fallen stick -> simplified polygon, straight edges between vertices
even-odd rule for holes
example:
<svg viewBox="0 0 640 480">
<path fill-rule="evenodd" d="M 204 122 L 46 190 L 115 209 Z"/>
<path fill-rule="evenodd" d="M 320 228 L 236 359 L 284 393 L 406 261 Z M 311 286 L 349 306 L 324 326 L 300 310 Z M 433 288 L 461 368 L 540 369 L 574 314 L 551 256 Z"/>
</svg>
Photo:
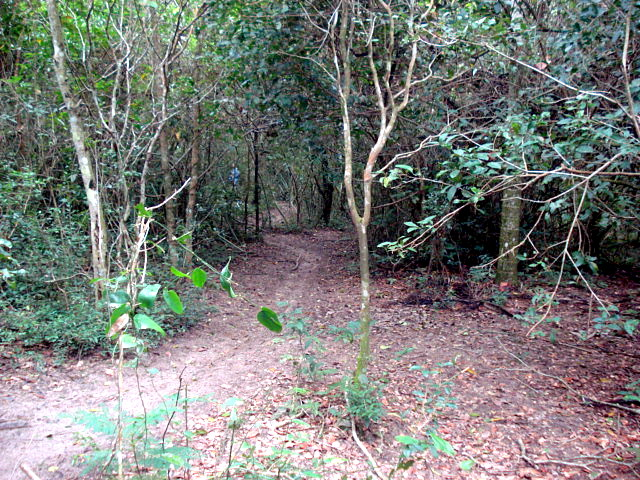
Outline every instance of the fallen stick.
<svg viewBox="0 0 640 480">
<path fill-rule="evenodd" d="M 0 430 L 8 430 L 12 429 L 25 428 L 29 427 L 29 423 L 22 421 L 13 421 L 9 422 L 4 422 L 0 423 Z"/>
<path fill-rule="evenodd" d="M 39 476 L 25 463 L 20 463 L 20 468 L 30 480 L 41 480 Z"/>
</svg>

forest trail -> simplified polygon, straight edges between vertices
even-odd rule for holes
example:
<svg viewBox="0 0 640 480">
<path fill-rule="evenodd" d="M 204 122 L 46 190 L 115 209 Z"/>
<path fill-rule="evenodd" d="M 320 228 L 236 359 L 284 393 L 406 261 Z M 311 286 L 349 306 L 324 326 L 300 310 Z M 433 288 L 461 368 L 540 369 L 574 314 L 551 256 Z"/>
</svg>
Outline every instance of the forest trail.
<svg viewBox="0 0 640 480">
<path fill-rule="evenodd" d="M 582 289 L 564 290 L 563 330 L 558 330 L 556 342 L 526 339 L 527 326 L 479 303 L 444 301 L 452 290 L 482 285 L 457 285 L 456 279 L 391 273 L 374 275 L 372 291 L 373 331 L 371 377 L 382 382 L 385 415 L 363 439 L 382 468 L 387 472 L 396 464 L 403 447 L 393 439 L 398 435 L 425 436 L 425 427 L 436 415 L 439 434 L 455 448 L 457 455 L 434 458 L 428 453 L 396 478 L 416 480 L 439 477 L 455 480 L 584 479 L 597 475 L 601 479 L 632 479 L 638 476 L 622 464 L 630 462 L 629 446 L 640 441 L 638 416 L 585 402 L 582 395 L 614 402 L 621 388 L 640 373 L 632 343 L 610 335 L 577 344 L 574 333 L 582 327 L 589 304 Z M 251 420 L 243 428 L 244 438 L 254 439 L 259 454 L 269 445 L 284 445 L 288 434 L 301 426 L 291 423 L 292 388 L 302 385 L 310 392 L 304 400 L 316 404 L 321 413 L 301 413 L 313 430 L 313 442 L 286 443 L 306 468 L 316 468 L 320 458 L 342 458 L 342 464 L 326 463 L 322 479 L 365 479 L 371 472 L 337 412 L 344 408 L 342 395 L 321 395 L 330 377 L 313 382 L 300 378 L 290 358 L 301 355 L 298 340 L 288 329 L 278 336 L 259 325 L 254 316 L 261 305 L 278 311 L 285 325 L 293 319 L 289 312 L 300 308 L 325 349 L 317 355 L 325 367 L 348 373 L 353 365 L 357 343 L 344 343 L 331 334 L 333 325 L 343 327 L 357 319 L 359 286 L 352 237 L 343 231 L 320 230 L 300 233 L 266 233 L 263 242 L 249 245 L 246 253 L 230 263 L 238 291 L 253 303 L 227 297 L 223 291 L 211 287 L 200 293 L 205 310 L 199 325 L 144 355 L 139 368 L 139 390 L 133 369 L 126 369 L 125 411 L 141 413 L 141 397 L 147 411 L 186 385 L 191 398 L 209 395 L 205 401 L 191 404 L 188 429 L 203 432 L 191 442 L 204 456 L 194 463 L 192 479 L 218 478 L 225 463 L 229 434 L 223 404 L 229 397 L 243 398 Z M 95 357 L 37 371 L 32 364 L 2 373 L 3 391 L 0 395 L 0 479 L 24 480 L 19 464 L 25 461 L 45 480 L 73 479 L 79 470 L 70 464 L 75 456 L 88 452 L 82 428 L 60 414 L 100 409 L 103 404 L 115 405 L 116 387 L 112 361 Z M 524 312 L 531 303 L 527 292 L 514 292 L 504 307 L 511 312 Z M 428 413 L 418 392 L 430 392 L 435 413 Z M 460 461 L 474 460 L 472 471 L 460 470 Z"/>
<path fill-rule="evenodd" d="M 220 290 L 205 290 L 206 302 L 210 307 L 200 325 L 144 355 L 138 372 L 146 408 L 177 392 L 182 376 L 182 385 L 188 384 L 189 397 L 210 395 L 217 400 L 233 397 L 250 398 L 262 393 L 266 366 L 279 364 L 279 357 L 285 353 L 288 344 L 273 344 L 273 334 L 258 324 L 254 316 L 259 309 L 239 299 L 229 299 Z M 11 480 L 25 478 L 18 466 L 23 462 L 35 468 L 47 479 L 69 478 L 73 470 L 67 466 L 74 456 L 86 449 L 77 443 L 77 435 L 82 429 L 60 415 L 82 410 L 95 410 L 106 404 L 114 406 L 116 399 L 116 375 L 111 360 L 92 358 L 58 367 L 45 367 L 45 372 L 15 370 L 4 375 L 4 390 L 0 396 L 0 478 Z M 340 245 L 343 234 L 333 231 L 320 231 L 312 233 L 291 234 L 267 233 L 255 252 L 244 259 L 235 259 L 231 264 L 237 292 L 250 298 L 254 304 L 280 310 L 276 302 L 286 302 L 291 306 L 308 307 L 308 300 L 324 297 L 323 285 L 331 282 L 331 252 Z M 133 369 L 125 369 L 125 411 L 140 413 L 142 407 Z"/>
</svg>

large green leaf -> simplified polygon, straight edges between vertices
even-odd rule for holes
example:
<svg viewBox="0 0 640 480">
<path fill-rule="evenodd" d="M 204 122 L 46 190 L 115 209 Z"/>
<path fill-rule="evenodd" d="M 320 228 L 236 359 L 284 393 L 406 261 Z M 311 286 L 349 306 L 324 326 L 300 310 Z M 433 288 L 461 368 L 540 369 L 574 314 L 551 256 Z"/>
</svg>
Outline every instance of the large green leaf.
<svg viewBox="0 0 640 480">
<path fill-rule="evenodd" d="M 229 269 L 230 259 L 220 273 L 219 278 L 220 276 L 220 282 L 221 286 L 228 294 L 232 298 L 238 297 L 233 290 L 231 283 L 232 274 Z"/>
<path fill-rule="evenodd" d="M 200 288 L 203 287 L 206 282 L 207 278 L 207 275 L 205 271 L 200 268 L 195 268 L 191 273 L 191 277 L 192 281 L 195 286 Z"/>
<path fill-rule="evenodd" d="M 166 336 L 165 331 L 152 319 L 148 316 L 144 314 L 136 314 L 134 317 L 134 324 L 136 328 L 140 330 L 145 329 L 150 329 L 156 331 L 162 335 L 162 336 Z"/>
<path fill-rule="evenodd" d="M 172 311 L 178 314 L 183 314 L 184 310 L 181 300 L 178 294 L 174 290 L 170 290 L 164 289 L 163 292 L 163 297 L 166 303 Z"/>
<path fill-rule="evenodd" d="M 258 321 L 264 326 L 268 329 L 279 334 L 282 330 L 282 325 L 278 318 L 278 315 L 272 310 L 266 307 L 262 307 L 257 316 Z"/>
<path fill-rule="evenodd" d="M 152 308 L 154 304 L 156 298 L 161 286 L 160 284 L 153 284 L 145 287 L 139 292 L 138 296 L 138 300 L 141 306 L 148 309 Z"/>
</svg>

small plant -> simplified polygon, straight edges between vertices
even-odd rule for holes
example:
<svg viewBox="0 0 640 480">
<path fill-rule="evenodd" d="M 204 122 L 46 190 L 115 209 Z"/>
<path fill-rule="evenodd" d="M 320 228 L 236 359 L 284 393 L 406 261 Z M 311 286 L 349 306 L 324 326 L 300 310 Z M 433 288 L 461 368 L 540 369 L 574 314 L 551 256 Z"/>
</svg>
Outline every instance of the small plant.
<svg viewBox="0 0 640 480">
<path fill-rule="evenodd" d="M 640 378 L 630 383 L 625 386 L 626 390 L 618 392 L 622 395 L 622 400 L 635 403 L 640 404 Z"/>
<path fill-rule="evenodd" d="M 282 357 L 286 360 L 291 360 L 296 368 L 299 384 L 304 376 L 310 380 L 315 381 L 320 377 L 331 373 L 335 373 L 335 370 L 326 370 L 322 369 L 322 363 L 318 358 L 318 354 L 323 352 L 325 349 L 320 338 L 313 333 L 310 328 L 311 318 L 304 315 L 302 309 L 297 308 L 289 312 L 282 314 L 285 321 L 285 329 L 290 332 L 289 335 L 297 339 L 298 349 L 298 354 L 294 356 L 289 355 Z M 285 302 L 281 302 L 277 305 L 282 308 L 288 304 Z"/>
<path fill-rule="evenodd" d="M 594 323 L 594 329 L 599 332 L 605 333 L 610 332 L 624 332 L 628 335 L 632 336 L 635 333 L 640 322 L 637 318 L 634 318 L 623 320 L 621 315 L 617 306 L 613 305 L 598 307 L 599 315 L 593 319 Z M 631 313 L 637 313 L 632 311 Z"/>
<path fill-rule="evenodd" d="M 452 395 L 452 377 L 441 378 L 442 373 L 448 368 L 456 367 L 456 358 L 450 361 L 436 364 L 436 368 L 432 369 L 425 366 L 411 366 L 411 370 L 420 372 L 424 379 L 424 384 L 422 389 L 413 392 L 420 402 L 427 417 L 428 423 L 433 426 L 426 429 L 424 438 L 417 438 L 412 436 L 402 435 L 396 436 L 395 439 L 404 446 L 397 465 L 391 474 L 390 478 L 398 471 L 408 469 L 415 461 L 413 457 L 417 454 L 427 450 L 436 458 L 442 453 L 453 456 L 457 453 L 452 445 L 438 434 L 437 427 L 437 420 L 446 408 L 456 408 L 455 399 Z M 472 461 L 461 462 L 461 468 L 468 471 L 473 465 Z"/>
<path fill-rule="evenodd" d="M 532 330 L 537 329 L 531 332 L 534 337 L 538 336 L 543 337 L 547 335 L 546 332 L 536 328 L 543 322 L 550 325 L 556 325 L 560 323 L 561 318 L 556 316 L 554 317 L 548 315 L 550 308 L 558 304 L 553 295 L 541 288 L 536 288 L 531 301 L 531 305 L 524 314 L 517 314 L 513 316 L 522 322 L 526 325 L 530 326 Z"/>
<path fill-rule="evenodd" d="M 385 413 L 381 401 L 382 389 L 380 385 L 372 382 L 365 376 L 361 375 L 357 382 L 350 380 L 345 380 L 343 386 L 347 401 L 347 412 L 355 419 L 357 423 L 366 428 L 381 419 Z"/>
<path fill-rule="evenodd" d="M 187 470 L 190 468 L 189 461 L 199 453 L 186 446 L 188 439 L 194 433 L 186 431 L 182 437 L 169 437 L 167 433 L 170 427 L 174 427 L 181 423 L 178 415 L 186 412 L 187 404 L 206 400 L 202 398 L 181 398 L 179 393 L 165 399 L 158 407 L 139 415 L 124 414 L 119 421 L 117 412 L 113 411 L 103 405 L 100 410 L 80 411 L 70 416 L 75 422 L 85 426 L 97 434 L 115 437 L 118 433 L 118 423 L 122 422 L 122 437 L 127 446 L 125 465 L 139 475 L 155 472 L 165 476 L 170 469 L 178 468 Z M 109 471 L 114 458 L 112 448 L 101 449 L 95 439 L 90 436 L 83 436 L 81 440 L 91 448 L 91 454 L 77 458 L 77 462 L 85 464 L 84 474 L 94 470 Z"/>
<path fill-rule="evenodd" d="M 320 409 L 321 405 L 319 401 L 313 399 L 311 391 L 307 389 L 298 387 L 293 387 L 290 392 L 292 396 L 291 400 L 288 403 L 287 408 L 289 415 L 295 418 L 306 416 L 316 416 L 320 415 Z"/>
<path fill-rule="evenodd" d="M 413 365 L 409 370 L 421 372 L 424 381 L 422 389 L 416 390 L 413 393 L 420 402 L 424 411 L 429 417 L 431 421 L 437 421 L 437 417 L 447 408 L 456 408 L 455 398 L 452 394 L 452 389 L 453 383 L 451 377 L 447 378 L 442 378 L 442 374 L 447 367 L 455 367 L 456 359 L 436 364 L 436 368 L 432 369 L 425 366 Z"/>
<path fill-rule="evenodd" d="M 360 329 L 360 325 L 358 321 L 349 321 L 346 327 L 339 327 L 331 325 L 329 328 L 329 332 L 335 336 L 338 340 L 344 343 L 353 343 L 356 338 L 358 334 Z"/>
</svg>

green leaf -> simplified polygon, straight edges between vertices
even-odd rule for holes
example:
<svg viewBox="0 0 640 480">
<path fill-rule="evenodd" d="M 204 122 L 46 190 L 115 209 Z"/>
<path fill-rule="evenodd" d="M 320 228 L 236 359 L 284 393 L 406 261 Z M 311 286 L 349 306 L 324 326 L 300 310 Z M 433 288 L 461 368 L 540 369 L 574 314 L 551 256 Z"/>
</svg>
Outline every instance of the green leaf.
<svg viewBox="0 0 640 480">
<path fill-rule="evenodd" d="M 268 329 L 276 333 L 280 333 L 282 330 L 282 325 L 278 318 L 278 315 L 272 310 L 266 307 L 262 307 L 257 316 L 257 320 L 264 326 Z"/>
<path fill-rule="evenodd" d="M 176 241 L 182 245 L 186 245 L 187 242 L 192 236 L 190 232 L 186 233 L 177 238 L 176 237 Z"/>
<path fill-rule="evenodd" d="M 221 286 L 224 290 L 228 293 L 229 297 L 233 298 L 237 297 L 233 290 L 231 283 L 232 274 L 229 269 L 230 258 L 227 263 L 220 273 L 219 278 Z"/>
<path fill-rule="evenodd" d="M 410 436 L 403 435 L 399 435 L 395 437 L 395 440 L 400 443 L 406 445 L 419 445 L 423 443 L 425 443 L 421 440 Z"/>
<path fill-rule="evenodd" d="M 184 273 L 172 266 L 170 268 L 171 273 L 180 278 L 190 278 L 189 274 Z"/>
<path fill-rule="evenodd" d="M 128 302 L 132 299 L 127 292 L 123 290 L 118 290 L 110 293 L 108 296 L 110 304 L 121 305 Z"/>
<path fill-rule="evenodd" d="M 147 309 L 151 309 L 153 306 L 158 293 L 161 287 L 161 284 L 151 284 L 153 285 L 148 285 L 141 290 L 138 295 L 138 300 L 141 306 Z"/>
<path fill-rule="evenodd" d="M 438 451 L 440 451 L 451 456 L 455 456 L 455 450 L 449 442 L 438 436 L 436 432 L 432 431 L 428 433 L 433 443 L 433 447 Z"/>
<path fill-rule="evenodd" d="M 205 271 L 200 268 L 195 268 L 191 273 L 191 278 L 194 285 L 195 286 L 200 288 L 203 287 L 206 282 L 207 278 L 207 275 Z"/>
<path fill-rule="evenodd" d="M 137 329 L 141 330 L 146 329 L 150 329 L 155 331 L 159 333 L 163 336 L 167 336 L 166 335 L 165 331 L 152 319 L 148 316 L 144 314 L 136 314 L 134 317 L 134 324 Z"/>
<path fill-rule="evenodd" d="M 113 311 L 110 317 L 110 322 L 111 324 L 121 316 L 126 313 L 128 313 L 131 309 L 130 305 L 127 303 L 121 305 Z"/>
<path fill-rule="evenodd" d="M 448 201 L 452 201 L 456 193 L 458 188 L 457 185 L 453 185 L 447 189 L 447 197 Z"/>
<path fill-rule="evenodd" d="M 470 459 L 460 462 L 459 467 L 464 471 L 469 471 L 475 466 L 476 462 L 472 459 Z"/>
<path fill-rule="evenodd" d="M 145 218 L 151 218 L 153 214 L 152 215 L 152 211 L 146 209 L 144 205 L 140 203 L 134 206 L 134 207 L 138 213 L 139 216 Z"/>
<path fill-rule="evenodd" d="M 630 319 L 625 322 L 625 323 L 623 327 L 625 331 L 629 336 L 633 335 L 637 328 L 640 323 L 640 320 L 636 319 Z"/>
<path fill-rule="evenodd" d="M 183 314 L 184 310 L 182 303 L 178 294 L 174 290 L 170 290 L 164 289 L 163 292 L 163 297 L 166 303 L 172 311 L 178 314 Z"/>
<path fill-rule="evenodd" d="M 120 339 L 122 343 L 122 348 L 126 349 L 130 348 L 134 348 L 138 346 L 138 342 L 139 342 L 137 338 L 129 334 L 122 334 L 121 339 Z"/>
</svg>

